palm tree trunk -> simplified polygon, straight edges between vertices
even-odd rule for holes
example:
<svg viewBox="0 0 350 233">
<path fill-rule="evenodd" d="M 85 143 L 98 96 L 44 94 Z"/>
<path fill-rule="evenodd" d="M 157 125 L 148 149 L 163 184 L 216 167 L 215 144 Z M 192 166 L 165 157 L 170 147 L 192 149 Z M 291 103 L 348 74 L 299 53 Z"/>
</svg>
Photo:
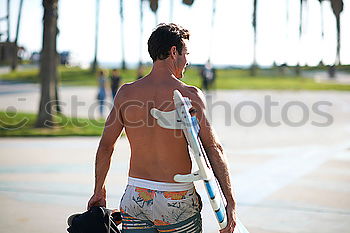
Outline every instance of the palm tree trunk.
<svg viewBox="0 0 350 233">
<path fill-rule="evenodd" d="M 209 36 L 210 37 L 209 54 L 208 60 L 211 60 L 212 55 L 213 51 L 213 43 L 214 37 L 213 39 L 214 33 L 215 16 L 216 14 L 216 0 L 212 0 L 212 7 L 211 24 L 211 32 Z"/>
<path fill-rule="evenodd" d="M 12 71 L 16 70 L 18 63 L 17 52 L 18 54 L 18 48 L 17 43 L 18 39 L 19 31 L 21 16 L 22 12 L 23 0 L 20 0 L 20 3 L 18 13 L 17 25 L 16 30 L 16 34 L 14 42 L 14 48 L 12 60 L 11 69 Z"/>
<path fill-rule="evenodd" d="M 155 26 L 158 25 L 158 15 L 157 17 L 158 2 L 160 0 L 150 0 L 150 7 L 153 13 L 154 13 L 155 19 Z"/>
<path fill-rule="evenodd" d="M 296 67 L 295 72 L 296 76 L 300 76 L 300 59 L 301 45 L 301 41 L 303 29 L 303 4 L 304 0 L 300 0 L 299 18 L 299 56 Z"/>
<path fill-rule="evenodd" d="M 340 37 L 340 27 L 340 15 L 343 10 L 343 0 L 331 0 L 331 6 L 334 14 L 336 18 L 337 36 L 337 46 L 336 57 L 335 62 L 333 67 L 334 71 L 332 72 L 330 72 L 330 77 L 335 77 L 335 73 L 336 71 L 335 69 L 337 65 L 340 65 L 340 48 L 341 44 Z"/>
<path fill-rule="evenodd" d="M 157 26 L 159 22 L 158 17 L 158 12 L 156 12 L 158 11 L 154 12 L 155 22 L 155 26 Z"/>
<path fill-rule="evenodd" d="M 120 0 L 120 11 L 121 27 L 121 44 L 122 60 L 121 65 L 123 70 L 127 69 L 126 68 L 125 56 L 124 35 L 124 13 L 123 0 Z"/>
<path fill-rule="evenodd" d="M 18 12 L 18 16 L 16 30 L 16 34 L 14 43 L 15 42 L 17 44 L 19 32 L 21 17 L 22 14 L 23 0 L 20 0 L 19 8 Z"/>
<path fill-rule="evenodd" d="M 323 40 L 324 36 L 324 16 L 323 18 L 324 13 L 322 12 L 324 12 L 323 7 L 323 1 L 325 0 L 319 0 L 320 5 L 320 9 L 321 23 L 321 36 Z"/>
<path fill-rule="evenodd" d="M 55 80 L 55 93 L 54 102 L 54 106 L 56 113 L 62 114 L 62 110 L 60 101 L 58 100 L 60 99 L 59 96 L 59 91 L 58 89 L 60 82 L 59 83 L 60 78 L 58 70 L 56 73 Z M 58 53 L 56 57 L 56 61 L 58 64 Z"/>
<path fill-rule="evenodd" d="M 12 1 L 8 0 L 7 1 L 7 42 L 10 42 L 10 2 Z"/>
<path fill-rule="evenodd" d="M 173 22 L 173 18 L 174 8 L 174 0 L 170 0 L 170 6 L 169 10 L 170 8 L 169 17 L 169 22 Z"/>
<path fill-rule="evenodd" d="M 139 53 L 139 69 L 142 65 L 142 51 L 143 45 L 142 41 L 143 35 L 143 0 L 140 0 L 140 36 Z"/>
<path fill-rule="evenodd" d="M 55 81 L 57 73 L 57 55 L 56 46 L 57 28 L 57 24 L 58 0 L 43 0 L 44 13 L 43 22 L 43 43 L 40 61 L 40 71 L 39 75 L 41 80 L 41 97 L 40 101 L 38 117 L 36 123 L 36 127 L 49 127 L 53 126 L 53 114 L 55 114 L 54 104 L 55 94 Z"/>
<path fill-rule="evenodd" d="M 256 74 L 257 66 L 256 55 L 256 51 L 257 33 L 257 0 L 254 0 L 253 5 L 253 18 L 252 22 L 254 33 L 254 47 L 253 58 L 253 62 L 251 68 L 251 76 L 255 76 Z"/>
<path fill-rule="evenodd" d="M 324 19 L 323 14 L 324 16 L 323 11 L 323 1 L 325 0 L 319 0 L 320 6 L 320 10 L 321 26 L 321 38 L 323 44 L 324 42 Z M 322 55 L 319 65 L 322 66 L 324 66 L 323 57 Z"/>
<path fill-rule="evenodd" d="M 336 18 L 337 30 L 337 49 L 336 58 L 335 65 L 339 65 L 341 64 L 340 57 L 340 52 L 341 42 L 340 38 L 341 34 L 340 23 L 340 16 L 339 14 Z"/>
<path fill-rule="evenodd" d="M 98 40 L 99 22 L 99 11 L 100 1 L 98 0 L 96 0 L 95 13 L 95 43 L 94 58 L 91 69 L 91 72 L 94 73 L 96 72 L 98 65 L 97 57 L 98 53 Z"/>
<path fill-rule="evenodd" d="M 286 0 L 286 28 L 285 32 L 286 46 L 287 49 L 288 45 L 288 41 L 289 35 L 288 37 L 289 33 L 288 35 L 289 29 L 288 31 L 289 27 L 289 0 Z M 286 58 L 284 62 L 286 66 L 282 68 L 288 67 L 287 66 L 288 62 L 287 57 L 289 56 L 286 56 Z M 287 50 L 286 53 L 287 55 Z"/>
</svg>

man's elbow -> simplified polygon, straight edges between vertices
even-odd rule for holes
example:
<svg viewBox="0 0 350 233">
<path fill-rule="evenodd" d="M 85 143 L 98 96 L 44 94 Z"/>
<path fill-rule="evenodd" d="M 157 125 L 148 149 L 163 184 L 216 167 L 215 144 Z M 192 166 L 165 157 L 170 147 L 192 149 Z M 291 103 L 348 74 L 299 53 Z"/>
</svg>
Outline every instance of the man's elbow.
<svg viewBox="0 0 350 233">
<path fill-rule="evenodd" d="M 215 143 L 209 146 L 210 147 L 205 148 L 206 151 L 215 150 L 217 152 L 223 153 L 223 148 L 221 144 L 219 143 Z"/>
<path fill-rule="evenodd" d="M 114 143 L 108 142 L 110 141 L 101 140 L 99 144 L 99 151 L 106 152 L 110 152 L 114 150 Z"/>
</svg>

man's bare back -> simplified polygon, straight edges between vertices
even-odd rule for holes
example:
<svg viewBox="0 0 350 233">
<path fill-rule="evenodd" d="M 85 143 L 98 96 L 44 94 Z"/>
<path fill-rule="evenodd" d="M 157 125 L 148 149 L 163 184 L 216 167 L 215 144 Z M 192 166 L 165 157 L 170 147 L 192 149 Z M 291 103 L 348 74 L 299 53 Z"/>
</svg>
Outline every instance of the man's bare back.
<svg viewBox="0 0 350 233">
<path fill-rule="evenodd" d="M 175 109 L 172 98 L 174 89 L 177 89 L 185 96 L 189 97 L 190 99 L 197 98 L 197 89 L 186 85 L 178 80 L 174 76 L 162 77 L 157 77 L 149 75 L 141 79 L 129 84 L 124 85 L 119 94 L 120 98 L 121 113 L 127 135 L 131 148 L 131 157 L 129 175 L 131 177 L 164 182 L 175 182 L 173 178 L 175 174 L 188 174 L 191 170 L 191 162 L 186 141 L 181 130 L 165 129 L 157 125 L 155 120 L 150 114 L 150 109 L 154 107 L 162 111 L 170 111 Z"/>
</svg>

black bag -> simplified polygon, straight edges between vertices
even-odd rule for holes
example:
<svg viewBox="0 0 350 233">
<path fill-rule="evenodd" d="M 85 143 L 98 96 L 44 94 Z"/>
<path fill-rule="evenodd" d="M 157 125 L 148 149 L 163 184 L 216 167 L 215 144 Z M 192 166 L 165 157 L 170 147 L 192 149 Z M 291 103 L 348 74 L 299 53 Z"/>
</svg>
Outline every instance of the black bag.
<svg viewBox="0 0 350 233">
<path fill-rule="evenodd" d="M 87 211 L 81 214 L 74 214 L 68 218 L 68 222 L 69 228 L 66 230 L 70 233 L 120 233 L 117 226 L 121 221 L 121 217 L 120 212 L 114 212 L 111 210 L 101 207 L 94 206 Z"/>
</svg>

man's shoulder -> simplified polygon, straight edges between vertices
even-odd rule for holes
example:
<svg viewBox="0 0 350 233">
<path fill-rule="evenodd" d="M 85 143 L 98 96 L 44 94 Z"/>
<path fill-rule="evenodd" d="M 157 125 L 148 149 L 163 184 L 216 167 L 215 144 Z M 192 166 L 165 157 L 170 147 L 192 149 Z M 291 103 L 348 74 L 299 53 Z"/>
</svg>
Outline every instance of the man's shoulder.
<svg viewBox="0 0 350 233">
<path fill-rule="evenodd" d="M 123 83 L 125 84 L 121 85 L 118 91 L 118 95 L 124 95 L 127 91 L 128 93 L 128 89 L 130 88 L 130 83 Z"/>
<path fill-rule="evenodd" d="M 125 83 L 119 88 L 117 95 L 121 100 L 126 98 L 130 98 L 136 95 L 134 94 L 138 92 L 137 91 L 135 92 L 136 89 L 142 87 L 142 83 L 139 82 L 142 80 L 136 80 L 136 81 Z"/>
<path fill-rule="evenodd" d="M 127 97 L 128 98 L 129 93 L 133 92 L 132 91 L 132 85 L 133 87 L 132 83 L 126 83 L 122 85 L 121 85 L 117 92 L 117 94 L 115 100 L 116 101 L 120 103 L 124 101 Z"/>
<path fill-rule="evenodd" d="M 182 94 L 192 100 L 192 102 L 193 102 L 197 103 L 203 107 L 205 106 L 205 98 L 203 92 L 197 87 L 189 85 L 184 85 L 183 87 L 185 91 L 186 92 Z"/>
<path fill-rule="evenodd" d="M 137 81 L 132 82 L 124 83 L 123 86 L 122 84 L 118 92 L 121 92 L 119 93 L 124 95 L 130 93 L 128 92 L 132 92 L 132 88 L 135 87 Z"/>
<path fill-rule="evenodd" d="M 202 90 L 197 87 L 189 85 L 185 85 L 187 84 L 183 85 L 183 87 L 185 91 L 186 92 L 190 95 L 196 96 L 199 97 L 204 96 Z"/>
<path fill-rule="evenodd" d="M 194 86 L 186 85 L 185 87 L 191 94 L 198 95 L 202 93 L 202 92 L 199 88 Z"/>
</svg>

